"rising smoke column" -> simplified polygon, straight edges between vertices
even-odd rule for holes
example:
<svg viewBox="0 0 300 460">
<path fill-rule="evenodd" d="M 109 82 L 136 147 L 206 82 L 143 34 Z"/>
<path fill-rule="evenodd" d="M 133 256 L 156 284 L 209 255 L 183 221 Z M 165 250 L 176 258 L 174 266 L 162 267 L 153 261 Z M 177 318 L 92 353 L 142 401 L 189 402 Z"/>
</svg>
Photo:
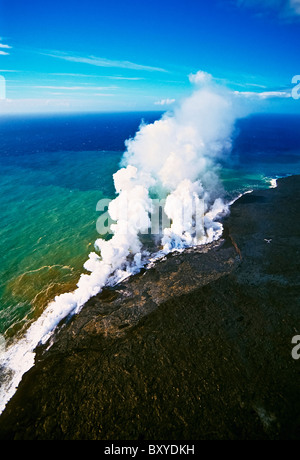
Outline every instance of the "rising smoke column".
<svg viewBox="0 0 300 460">
<path fill-rule="evenodd" d="M 147 231 L 151 224 L 148 213 L 153 212 L 153 201 L 150 196 L 154 194 L 165 200 L 164 211 L 172 222 L 171 226 L 164 229 L 161 241 L 164 252 L 213 241 L 221 236 L 223 226 L 215 218 L 226 211 L 227 207 L 220 197 L 221 187 L 218 175 L 218 161 L 230 152 L 235 121 L 241 113 L 233 93 L 214 84 L 210 75 L 201 71 L 194 75 L 190 75 L 190 81 L 197 86 L 193 93 L 176 106 L 173 112 L 167 113 L 159 120 L 151 124 L 142 124 L 135 137 L 126 142 L 127 149 L 123 157 L 120 170 L 113 175 L 117 197 L 109 204 L 109 214 L 116 223 L 111 226 L 113 237 L 108 241 L 99 238 L 95 243 L 96 252 L 92 252 L 84 267 L 91 274 L 82 274 L 75 292 L 58 296 L 54 303 L 62 303 L 66 302 L 77 311 L 93 295 L 97 294 L 106 283 L 113 284 L 122 278 L 138 271 L 147 261 L 148 253 L 143 249 L 139 234 Z"/>
<path fill-rule="evenodd" d="M 123 166 L 131 165 L 151 176 L 161 197 L 166 199 L 164 211 L 172 222 L 171 228 L 165 228 L 162 243 L 165 252 L 194 245 L 208 243 L 220 237 L 222 233 L 222 226 L 215 218 L 226 211 L 226 206 L 219 197 L 222 193 L 220 182 L 217 174 L 219 161 L 229 154 L 232 142 L 231 138 L 236 118 L 240 115 L 240 109 L 231 92 L 214 84 L 210 75 L 200 70 L 196 75 L 190 75 L 190 81 L 196 85 L 195 91 L 178 105 L 172 113 L 167 113 L 160 120 L 148 125 L 142 125 L 135 137 L 127 142 L 127 149 L 122 162 Z"/>
<path fill-rule="evenodd" d="M 38 320 L 32 324 L 23 338 L 4 352 L 0 358 L 0 367 L 6 371 L 6 379 L 0 389 L 0 413 L 14 393 L 24 373 L 33 366 L 36 346 L 40 343 L 45 343 L 61 320 L 70 314 L 77 313 L 89 298 L 99 293 L 105 285 L 116 283 L 125 277 L 135 273 L 147 263 L 149 254 L 144 250 L 140 238 L 140 233 L 147 231 L 150 225 L 149 213 L 153 213 L 153 201 L 151 197 L 153 193 L 165 200 L 164 211 L 172 222 L 170 226 L 164 229 L 161 241 L 163 253 L 209 242 L 220 237 L 222 233 L 222 224 L 215 219 L 227 209 L 220 196 L 221 188 L 217 173 L 218 162 L 230 151 L 232 134 L 235 120 L 241 114 L 236 104 L 237 100 L 234 95 L 225 89 L 214 85 L 210 76 L 202 71 L 190 76 L 191 82 L 196 85 L 195 91 L 187 98 L 177 105 L 172 113 L 165 114 L 160 120 L 148 125 L 142 124 L 134 138 L 127 141 L 127 147 L 120 170 L 113 176 L 117 197 L 109 204 L 109 213 L 116 223 L 112 225 L 113 237 L 109 240 L 98 239 L 95 243 L 95 252 L 91 253 L 84 267 L 88 272 L 81 275 L 75 291 L 58 296 L 51 302 Z"/>
</svg>

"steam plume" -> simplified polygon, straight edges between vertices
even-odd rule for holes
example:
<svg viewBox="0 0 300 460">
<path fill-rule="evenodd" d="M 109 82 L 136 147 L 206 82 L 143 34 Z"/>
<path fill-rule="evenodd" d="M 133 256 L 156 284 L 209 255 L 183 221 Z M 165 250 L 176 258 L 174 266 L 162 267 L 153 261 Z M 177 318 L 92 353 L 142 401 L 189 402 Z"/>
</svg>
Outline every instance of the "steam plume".
<svg viewBox="0 0 300 460">
<path fill-rule="evenodd" d="M 164 211 L 172 223 L 163 230 L 159 243 L 160 249 L 164 254 L 190 246 L 207 243 L 219 238 L 222 233 L 222 225 L 216 218 L 226 212 L 227 208 L 221 197 L 221 187 L 218 177 L 218 162 L 230 152 L 232 134 L 236 118 L 242 114 L 236 104 L 237 98 L 227 90 L 214 85 L 211 76 L 202 71 L 190 76 L 190 81 L 197 86 L 192 94 L 159 120 L 151 124 L 142 124 L 134 138 L 126 142 L 127 149 L 123 158 L 121 168 L 113 177 L 117 196 L 109 205 L 109 213 L 116 223 L 112 225 L 113 237 L 107 241 L 99 238 L 95 243 L 95 251 L 91 253 L 84 267 L 88 273 L 81 274 L 76 291 L 58 296 L 48 306 L 42 315 L 28 330 L 23 339 L 5 351 L 0 360 L 0 366 L 9 371 L 7 380 L 0 390 L 0 411 L 4 409 L 5 405 L 12 395 L 22 376 L 34 363 L 34 350 L 39 343 L 45 343 L 61 320 L 70 314 L 78 312 L 88 299 L 100 292 L 105 285 L 111 285 L 137 272 L 149 262 L 149 254 L 142 245 L 140 234 L 146 232 L 151 225 L 150 215 L 153 211 L 153 196 L 165 200 Z"/>
</svg>

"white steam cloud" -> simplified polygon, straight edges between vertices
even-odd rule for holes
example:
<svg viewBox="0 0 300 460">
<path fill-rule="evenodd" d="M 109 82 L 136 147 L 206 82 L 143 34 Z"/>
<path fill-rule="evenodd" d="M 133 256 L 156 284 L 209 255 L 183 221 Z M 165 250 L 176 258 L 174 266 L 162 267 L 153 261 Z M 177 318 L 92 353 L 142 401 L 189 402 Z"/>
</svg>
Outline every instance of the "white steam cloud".
<svg viewBox="0 0 300 460">
<path fill-rule="evenodd" d="M 95 252 L 91 253 L 84 267 L 88 272 L 81 275 L 75 291 L 58 296 L 48 306 L 42 315 L 28 330 L 24 338 L 4 352 L 0 361 L 0 368 L 9 370 L 7 380 L 0 390 L 0 411 L 4 409 L 7 402 L 11 397 L 23 375 L 34 363 L 34 350 L 39 343 L 45 343 L 59 322 L 68 315 L 77 313 L 89 298 L 99 293 L 105 285 L 112 285 L 138 271 L 149 263 L 150 255 L 141 242 L 140 234 L 146 233 L 151 224 L 150 214 L 154 211 L 154 197 L 164 200 L 164 211 L 172 224 L 164 228 L 160 237 L 158 253 L 163 254 L 188 247 L 213 241 L 221 236 L 223 227 L 217 219 L 227 211 L 227 206 L 221 198 L 221 187 L 218 177 L 218 161 L 230 152 L 232 135 L 236 119 L 242 115 L 237 97 L 231 92 L 214 84 L 210 75 L 200 71 L 188 78 L 197 85 L 193 93 L 175 107 L 172 113 L 167 113 L 159 120 L 151 124 L 142 124 L 134 138 L 127 141 L 121 169 L 113 176 L 117 197 L 109 205 L 110 216 L 116 223 L 112 225 L 113 237 L 107 241 L 100 238 L 95 242 Z"/>
<path fill-rule="evenodd" d="M 200 70 L 195 74 L 190 73 L 189 78 L 190 82 L 194 84 L 207 84 L 211 82 L 212 80 L 212 75 L 206 72 Z"/>
<path fill-rule="evenodd" d="M 158 105 L 164 106 L 173 104 L 177 101 L 174 99 L 166 98 L 168 99 L 162 99 L 158 101 L 157 101 L 153 104 Z"/>
</svg>

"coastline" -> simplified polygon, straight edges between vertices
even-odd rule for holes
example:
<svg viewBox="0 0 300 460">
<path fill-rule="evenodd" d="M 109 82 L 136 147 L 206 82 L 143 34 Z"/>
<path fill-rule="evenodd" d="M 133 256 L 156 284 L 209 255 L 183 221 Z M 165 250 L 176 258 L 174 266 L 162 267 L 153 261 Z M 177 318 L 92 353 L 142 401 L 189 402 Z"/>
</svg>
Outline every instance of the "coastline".
<svg viewBox="0 0 300 460">
<path fill-rule="evenodd" d="M 70 301 L 75 289 L 71 291 L 66 291 L 62 293 L 68 297 L 67 302 L 62 304 L 58 309 L 52 307 L 52 303 L 57 299 L 51 299 L 42 313 L 29 327 L 23 336 L 6 347 L 0 361 L 2 385 L 0 387 L 0 415 L 2 414 L 9 400 L 13 397 L 24 374 L 30 370 L 34 365 L 36 356 L 36 350 L 40 344 L 51 343 L 52 339 L 60 325 L 73 315 L 78 314 L 90 297 L 87 297 L 86 300 L 77 307 L 73 306 L 74 301 Z M 169 252 L 161 251 L 152 254 L 147 262 L 144 263 L 137 273 L 141 271 L 142 268 L 147 270 L 157 263 L 166 258 L 167 254 L 177 255 L 187 250 L 185 249 L 174 249 Z M 225 204 L 226 210 L 223 214 L 223 219 L 232 205 L 245 194 L 253 192 L 251 190 L 240 194 L 230 201 Z M 203 243 L 195 247 L 196 246 L 192 246 L 188 249 L 203 252 L 212 245 L 208 243 Z M 112 283 L 107 283 L 106 287 L 111 286 L 119 285 L 125 280 L 134 275 L 130 274 Z M 270 183 L 272 189 L 277 179 L 272 179 Z M 220 236 L 217 237 L 214 242 L 220 241 Z M 99 291 L 102 292 L 103 288 Z"/>
<path fill-rule="evenodd" d="M 225 219 L 223 237 L 215 243 L 168 256 L 153 267 L 94 297 L 54 335 L 50 343 L 38 348 L 35 366 L 24 375 L 19 388 L 0 418 L 0 439 L 253 439 L 296 438 L 299 434 L 297 423 L 297 362 L 291 358 L 291 338 L 297 334 L 300 317 L 296 307 L 298 223 L 299 200 L 295 194 L 300 182 L 300 175 L 278 180 L 278 187 L 244 195 L 232 204 L 230 216 Z"/>
</svg>

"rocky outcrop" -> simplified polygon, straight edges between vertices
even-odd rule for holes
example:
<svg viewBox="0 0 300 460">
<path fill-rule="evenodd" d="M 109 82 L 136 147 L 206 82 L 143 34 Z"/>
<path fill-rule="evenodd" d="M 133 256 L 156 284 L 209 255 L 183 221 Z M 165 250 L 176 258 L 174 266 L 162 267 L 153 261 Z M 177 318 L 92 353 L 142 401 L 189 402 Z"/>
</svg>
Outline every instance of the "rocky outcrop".
<svg viewBox="0 0 300 460">
<path fill-rule="evenodd" d="M 300 332 L 299 287 L 299 193 L 300 175 L 279 180 L 277 188 L 245 195 L 232 206 L 230 216 L 226 219 L 223 237 L 220 241 L 204 247 L 170 255 L 139 274 L 91 299 L 78 314 L 64 322 L 50 344 L 37 350 L 36 364 L 24 377 L 16 393 L 0 418 L 0 439 L 101 440 L 150 440 L 245 439 L 295 439 L 300 438 L 299 361 L 292 359 L 292 337 Z"/>
</svg>

